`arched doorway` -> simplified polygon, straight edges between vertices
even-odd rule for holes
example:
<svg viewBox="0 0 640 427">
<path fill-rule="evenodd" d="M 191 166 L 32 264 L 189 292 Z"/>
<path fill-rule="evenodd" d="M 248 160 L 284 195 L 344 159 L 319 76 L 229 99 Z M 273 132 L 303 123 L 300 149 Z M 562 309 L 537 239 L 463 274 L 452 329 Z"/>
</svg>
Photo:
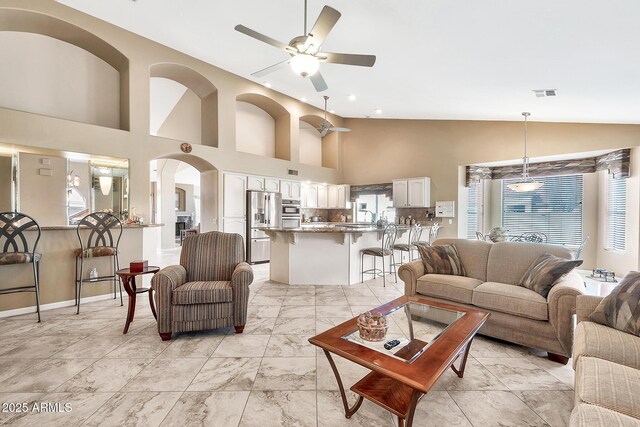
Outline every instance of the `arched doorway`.
<svg viewBox="0 0 640 427">
<path fill-rule="evenodd" d="M 158 157 L 150 162 L 151 198 L 151 211 L 155 221 L 163 224 L 161 235 L 161 249 L 170 249 L 180 244 L 180 230 L 189 227 L 196 227 L 202 232 L 218 230 L 218 169 L 202 158 L 188 154 L 172 154 Z"/>
</svg>

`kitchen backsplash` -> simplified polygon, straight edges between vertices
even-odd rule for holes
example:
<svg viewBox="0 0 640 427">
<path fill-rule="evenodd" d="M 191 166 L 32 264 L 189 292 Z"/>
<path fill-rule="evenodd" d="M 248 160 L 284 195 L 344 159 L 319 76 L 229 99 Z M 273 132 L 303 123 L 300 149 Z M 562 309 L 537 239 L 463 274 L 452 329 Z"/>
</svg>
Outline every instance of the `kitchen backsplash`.
<svg viewBox="0 0 640 427">
<path fill-rule="evenodd" d="M 353 220 L 352 215 L 352 209 L 314 209 L 304 208 L 300 210 L 304 218 L 310 218 L 314 216 L 318 216 L 321 218 L 321 222 L 350 222 Z M 345 218 L 342 221 L 342 215 Z"/>
<path fill-rule="evenodd" d="M 408 218 L 406 217 L 410 216 L 422 224 L 427 226 L 431 225 L 435 222 L 439 222 L 442 223 L 442 218 L 435 218 L 435 207 L 431 207 L 429 208 L 396 208 L 396 223 L 400 217 Z"/>
</svg>

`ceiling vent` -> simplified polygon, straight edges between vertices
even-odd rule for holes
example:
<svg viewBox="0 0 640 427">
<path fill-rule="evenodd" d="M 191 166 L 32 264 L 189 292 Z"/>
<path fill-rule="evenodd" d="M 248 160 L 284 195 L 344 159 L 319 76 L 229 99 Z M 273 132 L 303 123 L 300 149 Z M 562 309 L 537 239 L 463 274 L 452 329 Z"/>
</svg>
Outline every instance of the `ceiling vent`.
<svg viewBox="0 0 640 427">
<path fill-rule="evenodd" d="M 557 96 L 557 89 L 541 89 L 539 90 L 533 90 L 534 93 L 536 97 L 540 98 L 545 97 L 553 97 Z"/>
</svg>

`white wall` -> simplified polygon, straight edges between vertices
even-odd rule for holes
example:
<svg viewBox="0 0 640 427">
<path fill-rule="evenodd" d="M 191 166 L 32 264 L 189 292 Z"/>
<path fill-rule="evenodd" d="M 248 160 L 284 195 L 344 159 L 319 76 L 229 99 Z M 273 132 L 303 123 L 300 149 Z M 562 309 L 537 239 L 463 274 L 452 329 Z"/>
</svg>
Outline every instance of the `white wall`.
<svg viewBox="0 0 640 427">
<path fill-rule="evenodd" d="M 310 124 L 303 121 L 299 121 L 300 126 L 299 135 L 300 162 L 306 164 L 316 166 L 322 166 L 322 139 L 318 130 Z"/>
<path fill-rule="evenodd" d="M 275 157 L 275 120 L 268 113 L 252 104 L 239 101 L 236 104 L 236 150 L 239 151 L 269 157 Z"/>
<path fill-rule="evenodd" d="M 87 51 L 59 40 L 37 34 L 6 31 L 0 31 L 0 107 L 29 112 L 81 122 L 116 128 L 120 126 L 119 109 L 119 73 L 105 62 Z"/>
<path fill-rule="evenodd" d="M 67 220 L 67 162 L 65 158 L 52 156 L 20 153 L 18 158 L 19 210 L 31 216 L 42 226 L 67 225 Z M 52 176 L 40 175 L 40 169 L 50 169 Z M 46 159 L 51 164 L 43 164 L 41 159 Z"/>
</svg>

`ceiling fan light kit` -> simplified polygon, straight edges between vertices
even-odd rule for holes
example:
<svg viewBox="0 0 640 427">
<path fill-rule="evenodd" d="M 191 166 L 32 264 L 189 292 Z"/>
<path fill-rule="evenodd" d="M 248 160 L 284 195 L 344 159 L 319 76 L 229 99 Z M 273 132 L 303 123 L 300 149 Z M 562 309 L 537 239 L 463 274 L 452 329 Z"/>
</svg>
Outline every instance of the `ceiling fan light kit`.
<svg viewBox="0 0 640 427">
<path fill-rule="evenodd" d="M 508 188 L 514 191 L 519 192 L 529 192 L 534 191 L 542 187 L 545 184 L 535 180 L 529 176 L 529 159 L 527 155 L 527 126 L 528 118 L 531 114 L 528 112 L 523 112 L 522 114 L 524 118 L 524 149 L 523 166 L 522 179 L 516 183 L 508 184 Z"/>
<path fill-rule="evenodd" d="M 372 67 L 377 59 L 374 55 L 348 54 L 342 53 L 321 52 L 321 46 L 341 16 L 340 12 L 328 6 L 324 6 L 318 18 L 310 32 L 307 32 L 307 0 L 304 4 L 304 35 L 295 37 L 287 44 L 253 30 L 242 25 L 236 25 L 235 29 L 239 32 L 282 50 L 289 54 L 291 58 L 250 74 L 254 77 L 260 78 L 281 68 L 288 64 L 295 73 L 303 77 L 309 77 L 317 92 L 321 92 L 329 88 L 319 70 L 320 62 L 368 67 Z"/>
</svg>

